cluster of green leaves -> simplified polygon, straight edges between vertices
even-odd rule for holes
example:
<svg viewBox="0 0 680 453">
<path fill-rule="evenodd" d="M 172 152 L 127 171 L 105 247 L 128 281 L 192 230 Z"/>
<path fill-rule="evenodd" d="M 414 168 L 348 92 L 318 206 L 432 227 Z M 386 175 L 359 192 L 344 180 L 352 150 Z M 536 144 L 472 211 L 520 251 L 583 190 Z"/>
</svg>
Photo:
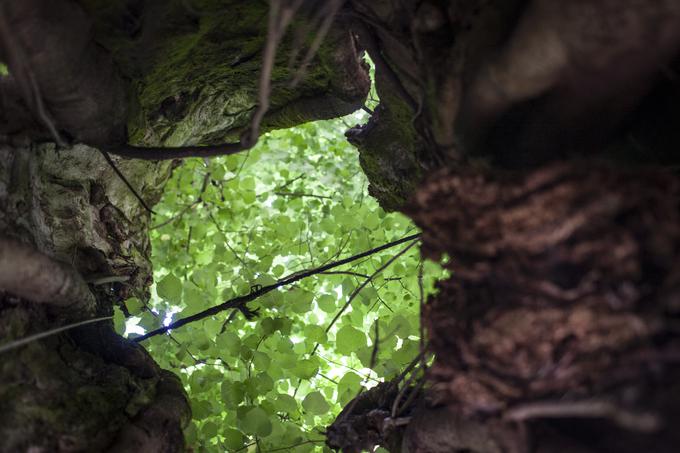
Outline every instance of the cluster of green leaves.
<svg viewBox="0 0 680 453">
<path fill-rule="evenodd" d="M 192 400 L 193 420 L 185 435 L 196 451 L 286 451 L 295 452 L 324 451 L 322 431 L 361 388 L 395 376 L 419 353 L 420 265 L 423 269 L 423 290 L 429 292 L 442 272 L 436 264 L 420 261 L 418 247 L 412 247 L 366 285 L 343 311 L 349 296 L 372 274 L 408 244 L 404 244 L 341 267 L 331 273 L 313 276 L 269 294 L 247 305 L 259 310 L 257 318 L 247 321 L 240 312 L 224 312 L 143 342 L 160 365 L 180 375 Z M 362 113 L 344 119 L 313 123 L 265 135 L 250 153 L 208 160 L 188 160 L 176 169 L 154 219 L 160 226 L 151 230 L 156 285 L 148 308 L 135 299 L 126 302 L 134 316 L 126 321 L 127 333 L 149 331 L 168 321 L 190 315 L 294 273 L 350 256 L 416 232 L 409 219 L 398 213 L 385 213 L 367 193 L 367 182 L 359 166 L 357 152 L 342 136 L 350 121 L 360 121 Z M 375 322 L 380 339 L 375 345 Z"/>
</svg>

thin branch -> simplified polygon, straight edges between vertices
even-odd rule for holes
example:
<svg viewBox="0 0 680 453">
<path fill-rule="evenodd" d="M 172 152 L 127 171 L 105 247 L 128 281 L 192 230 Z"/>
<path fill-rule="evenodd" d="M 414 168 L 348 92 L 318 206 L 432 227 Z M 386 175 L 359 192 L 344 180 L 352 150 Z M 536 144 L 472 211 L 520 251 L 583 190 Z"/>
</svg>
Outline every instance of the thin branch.
<svg viewBox="0 0 680 453">
<path fill-rule="evenodd" d="M 335 385 L 339 385 L 338 381 L 335 380 L 329 377 L 324 374 L 319 372 L 318 374 L 323 378 L 335 384 Z"/>
<path fill-rule="evenodd" d="M 330 271 L 326 272 L 322 272 L 321 274 L 326 275 L 348 275 L 368 279 L 366 278 L 370 278 L 370 276 L 366 274 L 363 274 L 351 271 Z"/>
<path fill-rule="evenodd" d="M 394 386 L 398 386 L 399 384 L 404 378 L 422 359 L 421 355 L 422 356 L 424 353 L 419 353 L 399 376 L 392 381 L 392 385 Z"/>
<path fill-rule="evenodd" d="M 157 229 L 165 226 L 182 217 L 190 210 L 194 208 L 202 202 L 201 198 L 195 200 L 191 203 L 183 207 L 178 213 L 164 221 L 156 225 L 150 227 L 149 230 Z"/>
<path fill-rule="evenodd" d="M 411 384 L 418 374 L 414 371 L 409 378 L 404 384 L 394 401 L 392 406 L 391 413 L 391 418 L 396 418 L 397 416 L 405 406 L 399 409 L 399 404 L 405 392 L 409 389 Z M 421 354 L 419 354 L 407 369 L 409 371 L 415 367 L 421 360 Z M 407 375 L 403 373 L 400 375 L 400 379 Z M 397 381 L 397 386 L 399 381 Z"/>
<path fill-rule="evenodd" d="M 220 330 L 220 334 L 223 334 L 226 330 L 227 326 L 235 317 L 239 310 L 235 309 L 234 309 L 225 320 Z"/>
<path fill-rule="evenodd" d="M 179 212 L 170 218 L 160 223 L 149 228 L 149 230 L 160 228 L 171 223 L 175 220 L 180 218 L 187 212 L 192 209 L 203 201 L 202 197 L 206 189 L 211 176 L 211 172 L 207 172 L 204 177 L 202 185 L 199 193 L 193 202 L 187 205 Z"/>
<path fill-rule="evenodd" d="M 235 453 L 238 453 L 242 451 L 246 450 L 250 447 L 256 444 L 254 441 L 250 443 L 245 445 L 241 448 L 235 451 Z"/>
<path fill-rule="evenodd" d="M 385 264 L 381 266 L 367 279 L 352 292 L 344 306 L 342 307 L 331 321 L 325 330 L 327 333 L 342 314 L 361 291 L 366 286 L 378 275 L 409 250 L 418 242 L 413 239 L 413 242 L 389 259 Z"/>
<path fill-rule="evenodd" d="M 378 379 L 372 377 L 363 373 L 355 368 L 352 367 L 332 360 L 327 358 L 320 354 L 317 354 L 317 356 L 328 362 L 333 364 L 339 366 L 346 368 L 353 371 L 358 375 L 362 377 L 366 380 L 372 380 L 378 383 L 382 382 Z"/>
<path fill-rule="evenodd" d="M 406 410 L 417 396 L 424 385 L 426 381 L 423 375 L 419 380 L 417 385 L 413 388 L 412 388 L 411 392 L 406 400 L 396 411 L 396 417 L 402 414 L 404 410 Z M 398 396 L 399 400 L 400 398 L 401 393 Z M 401 390 L 404 391 L 404 389 Z"/>
<path fill-rule="evenodd" d="M 151 214 L 157 214 L 149 207 L 141 196 L 118 168 L 113 161 L 108 153 L 104 150 L 100 149 L 99 151 L 105 159 L 108 164 L 138 200 L 143 207 Z"/>
<path fill-rule="evenodd" d="M 380 340 L 379 339 L 379 322 L 377 319 L 375 322 L 375 331 L 374 346 L 372 350 L 369 369 L 373 369 L 374 368 L 377 358 L 379 347 Z"/>
<path fill-rule="evenodd" d="M 90 319 L 70 324 L 49 330 L 23 338 L 19 340 L 13 341 L 1 346 L 0 347 L 0 354 L 49 336 L 68 330 L 85 325 L 105 320 L 108 320 L 114 318 L 111 316 Z"/>
<path fill-rule="evenodd" d="M 315 194 L 311 194 L 300 192 L 282 192 L 276 191 L 278 192 L 272 192 L 276 195 L 281 196 L 295 197 L 297 198 L 308 197 L 322 199 L 328 199 L 333 200 L 333 197 L 316 195 Z"/>
<path fill-rule="evenodd" d="M 324 440 L 318 439 L 320 440 L 309 440 L 296 444 L 285 447 L 277 448 L 269 450 L 267 450 L 261 453 L 268 453 L 280 451 L 289 451 L 294 448 L 300 446 L 308 444 L 313 444 L 325 442 L 325 440 Z"/>
<path fill-rule="evenodd" d="M 369 310 L 370 313 L 375 307 L 377 303 L 379 303 L 383 305 L 392 313 L 394 313 L 394 311 L 382 298 L 379 293 L 380 290 L 386 285 L 387 285 L 388 281 L 385 281 L 379 288 L 375 288 L 375 286 L 374 282 L 371 282 L 371 286 L 376 290 L 376 296 L 378 300 Z"/>
<path fill-rule="evenodd" d="M 192 237 L 193 227 L 194 226 L 190 226 L 188 230 L 188 235 L 186 245 L 186 253 L 189 254 L 190 254 L 190 246 Z"/>
<path fill-rule="evenodd" d="M 423 279 L 424 267 L 422 257 L 419 264 L 418 277 L 417 276 L 418 282 L 420 299 L 419 304 L 419 331 L 420 335 L 419 344 L 421 359 L 421 366 L 425 373 L 427 369 L 427 362 L 425 354 L 426 346 L 425 342 L 424 319 L 424 312 L 425 296 L 423 283 Z"/>
<path fill-rule="evenodd" d="M 274 290 L 284 286 L 289 285 L 303 279 L 362 258 L 410 241 L 415 241 L 407 247 L 407 249 L 412 247 L 421 234 L 414 234 L 344 259 L 313 269 L 286 277 L 273 284 L 260 287 L 253 291 L 247 295 L 237 297 L 215 306 L 190 316 L 180 319 L 161 328 L 154 330 L 134 339 L 137 343 L 154 336 L 165 333 L 170 330 L 178 328 L 192 322 L 204 319 L 226 310 L 234 308 L 244 308 L 246 304 Z"/>
<path fill-rule="evenodd" d="M 292 179 L 288 180 L 281 185 L 275 188 L 274 190 L 277 191 L 281 191 L 298 180 L 304 178 L 305 174 L 300 174 L 300 175 Z"/>
</svg>

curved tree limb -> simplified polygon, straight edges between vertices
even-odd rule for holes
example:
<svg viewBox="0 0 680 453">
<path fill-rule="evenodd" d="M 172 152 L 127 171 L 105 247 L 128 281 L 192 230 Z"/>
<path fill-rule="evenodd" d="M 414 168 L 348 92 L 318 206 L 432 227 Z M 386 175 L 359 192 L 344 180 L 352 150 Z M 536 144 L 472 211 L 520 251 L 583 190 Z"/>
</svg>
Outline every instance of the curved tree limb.
<svg viewBox="0 0 680 453">
<path fill-rule="evenodd" d="M 211 157 L 229 155 L 250 149 L 257 144 L 260 132 L 262 121 L 270 106 L 271 78 L 275 62 L 277 48 L 282 37 L 302 3 L 300 0 L 287 1 L 283 0 L 271 0 L 270 5 L 267 36 L 263 56 L 262 69 L 260 73 L 257 107 L 254 112 L 249 126 L 241 136 L 238 142 L 215 145 L 171 147 L 140 147 L 127 144 L 109 148 L 105 151 L 124 157 L 151 160 L 167 160 L 194 157 Z"/>
<path fill-rule="evenodd" d="M 95 305 L 95 299 L 86 283 L 77 271 L 69 265 L 54 260 L 36 250 L 30 246 L 6 237 L 0 237 L 0 289 L 19 297 L 34 302 L 43 303 L 65 308 L 77 307 L 80 314 L 93 312 Z"/>
</svg>

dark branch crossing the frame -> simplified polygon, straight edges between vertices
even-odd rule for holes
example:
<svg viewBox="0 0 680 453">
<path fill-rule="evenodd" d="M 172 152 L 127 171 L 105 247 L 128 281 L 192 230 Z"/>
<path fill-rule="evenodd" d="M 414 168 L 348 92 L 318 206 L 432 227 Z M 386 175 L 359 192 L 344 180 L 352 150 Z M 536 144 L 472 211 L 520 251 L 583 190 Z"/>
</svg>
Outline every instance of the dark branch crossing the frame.
<svg viewBox="0 0 680 453">
<path fill-rule="evenodd" d="M 246 304 L 278 288 L 294 283 L 303 279 L 329 270 L 407 242 L 414 241 L 420 238 L 420 234 L 418 233 L 391 242 L 350 257 L 340 260 L 309 270 L 297 273 L 282 279 L 271 285 L 256 287 L 248 294 L 231 299 L 223 303 L 187 317 L 179 319 L 163 327 L 154 330 L 133 339 L 136 342 L 140 342 L 154 336 L 162 334 L 190 323 L 204 319 L 229 309 L 239 309 L 246 313 L 252 313 L 246 308 Z"/>
</svg>

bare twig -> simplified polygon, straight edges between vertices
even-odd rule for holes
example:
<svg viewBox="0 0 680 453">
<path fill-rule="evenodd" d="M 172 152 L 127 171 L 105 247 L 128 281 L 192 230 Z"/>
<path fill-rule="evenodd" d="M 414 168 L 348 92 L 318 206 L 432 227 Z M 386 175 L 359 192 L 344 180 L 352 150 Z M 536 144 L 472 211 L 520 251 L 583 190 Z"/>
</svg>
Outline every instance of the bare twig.
<svg viewBox="0 0 680 453">
<path fill-rule="evenodd" d="M 338 381 L 335 380 L 329 377 L 324 374 L 319 372 L 318 375 L 327 380 L 335 384 L 335 385 L 339 385 Z"/>
<path fill-rule="evenodd" d="M 118 168 L 113 161 L 110 156 L 106 151 L 100 149 L 99 151 L 105 159 L 108 164 L 113 170 L 116 174 L 124 183 L 145 209 L 152 214 L 156 213 L 149 207 L 141 196 Z"/>
<path fill-rule="evenodd" d="M 357 277 L 362 278 L 370 278 L 370 276 L 366 274 L 363 274 L 351 271 L 327 271 L 329 272 L 324 272 L 321 274 L 326 275 L 348 275 Z"/>
<path fill-rule="evenodd" d="M 298 180 L 304 178 L 304 174 L 300 174 L 300 175 L 285 182 L 281 185 L 275 188 L 274 190 L 277 191 L 281 191 Z"/>
<path fill-rule="evenodd" d="M 425 376 L 421 376 L 419 380 L 417 385 L 412 389 L 407 399 L 402 405 L 398 407 L 395 414 L 398 418 L 403 412 L 403 411 L 407 409 L 415 399 L 426 382 Z M 404 389 L 401 390 L 404 391 Z"/>
<path fill-rule="evenodd" d="M 84 325 L 106 320 L 112 319 L 112 315 L 111 316 L 103 317 L 85 320 L 52 329 L 17 340 L 8 343 L 4 345 L 0 346 L 0 354 L 52 335 Z"/>
<path fill-rule="evenodd" d="M 419 362 L 422 358 L 420 357 L 425 353 L 419 353 L 406 368 L 399 376 L 392 381 L 392 385 L 394 386 L 398 386 L 399 384 L 404 378 Z"/>
<path fill-rule="evenodd" d="M 425 353 L 426 347 L 425 343 L 424 318 L 424 309 L 425 297 L 423 283 L 423 275 L 424 269 L 422 257 L 419 264 L 418 277 L 417 276 L 418 282 L 420 299 L 419 304 L 419 313 L 420 317 L 419 322 L 419 329 L 420 337 L 419 342 L 421 361 L 421 366 L 424 373 L 427 368 L 427 362 Z"/>
<path fill-rule="evenodd" d="M 374 368 L 377 358 L 379 347 L 380 340 L 379 339 L 379 322 L 377 319 L 375 322 L 375 334 L 374 343 L 371 355 L 370 364 L 369 368 L 372 369 Z"/>
<path fill-rule="evenodd" d="M 355 368 L 352 367 L 332 360 L 327 358 L 320 354 L 317 354 L 317 356 L 328 362 L 333 364 L 339 366 L 346 368 L 353 371 L 358 375 L 362 377 L 366 380 L 371 380 L 375 382 L 380 383 L 379 379 L 374 378 L 369 375 L 364 374 Z"/>
<path fill-rule="evenodd" d="M 160 228 L 171 223 L 177 219 L 181 218 L 185 213 L 192 209 L 203 201 L 202 197 L 206 189 L 211 176 L 211 172 L 207 172 L 204 177 L 201 188 L 198 194 L 193 202 L 187 205 L 179 212 L 170 218 L 160 223 L 149 228 L 151 230 L 155 229 Z"/>
<path fill-rule="evenodd" d="M 404 384 L 393 402 L 391 413 L 391 418 L 396 418 L 401 411 L 406 407 L 406 404 L 400 408 L 399 404 L 405 393 L 411 386 L 411 384 L 417 376 L 417 370 L 414 370 L 408 380 Z M 419 354 L 411 363 L 407 369 L 401 374 L 397 380 L 393 381 L 393 385 L 398 385 L 398 382 L 404 378 L 407 373 L 414 369 L 415 366 L 420 363 L 422 354 Z M 416 389 L 412 389 L 412 391 L 416 391 Z"/>
<path fill-rule="evenodd" d="M 418 241 L 413 240 L 413 242 L 396 254 L 380 267 L 367 279 L 352 292 L 348 298 L 348 300 L 342 308 L 338 312 L 331 321 L 325 330 L 327 333 L 342 314 L 349 306 L 354 299 L 361 291 L 366 286 L 371 282 L 373 278 L 383 271 L 415 245 Z"/>
<path fill-rule="evenodd" d="M 309 440 L 292 445 L 288 446 L 264 451 L 263 453 L 268 453 L 280 451 L 290 451 L 294 448 L 300 446 L 308 444 L 312 444 L 321 443 L 325 442 L 325 440 L 318 439 L 320 440 Z"/>
<path fill-rule="evenodd" d="M 317 195 L 313 194 L 309 194 L 301 192 L 282 192 L 276 191 L 278 192 L 273 192 L 275 195 L 293 197 L 297 198 L 308 197 L 322 199 L 333 199 L 333 197 Z"/>
<path fill-rule="evenodd" d="M 190 323 L 209 317 L 226 310 L 236 308 L 245 309 L 246 304 L 274 290 L 284 286 L 289 285 L 303 279 L 362 258 L 410 241 L 414 241 L 407 248 L 388 261 L 387 264 L 381 267 L 380 271 L 409 249 L 415 244 L 415 240 L 419 238 L 421 234 L 414 234 L 347 258 L 319 267 L 301 273 L 297 273 L 282 279 L 273 284 L 260 287 L 246 295 L 237 297 L 193 315 L 178 320 L 168 325 L 150 332 L 134 339 L 134 341 L 139 342 L 156 335 L 162 334 Z"/>
</svg>

